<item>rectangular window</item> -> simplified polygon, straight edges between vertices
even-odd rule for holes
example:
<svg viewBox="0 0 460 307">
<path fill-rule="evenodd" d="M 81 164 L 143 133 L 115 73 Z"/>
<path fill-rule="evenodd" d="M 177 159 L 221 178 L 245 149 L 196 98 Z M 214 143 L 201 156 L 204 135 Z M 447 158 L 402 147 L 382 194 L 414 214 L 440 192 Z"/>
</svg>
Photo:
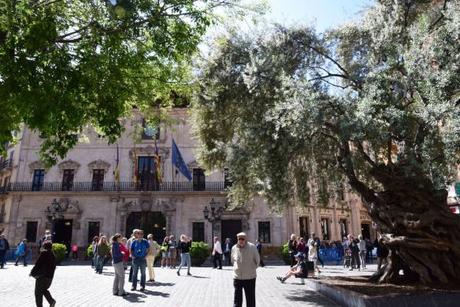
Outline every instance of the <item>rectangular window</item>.
<svg viewBox="0 0 460 307">
<path fill-rule="evenodd" d="M 321 218 L 321 223 L 320 221 L 322 236 L 322 240 L 329 240 L 330 238 L 329 221 L 329 219 L 327 218 Z"/>
<path fill-rule="evenodd" d="M 192 233 L 192 240 L 196 242 L 205 241 L 204 222 L 193 222 L 192 227 L 193 228 Z"/>
<path fill-rule="evenodd" d="M 193 171 L 193 190 L 196 191 L 204 191 L 205 189 L 205 177 L 204 170 L 200 168 L 194 168 Z"/>
<path fill-rule="evenodd" d="M 226 168 L 224 170 L 224 189 L 228 187 L 231 187 L 232 186 L 232 182 L 230 176 L 229 170 L 230 169 Z"/>
<path fill-rule="evenodd" d="M 159 184 L 157 178 L 154 157 L 138 157 L 138 168 L 137 172 L 138 178 L 138 189 L 144 191 L 150 191 L 159 190 Z"/>
<path fill-rule="evenodd" d="M 90 243 L 91 243 L 94 237 L 99 235 L 100 233 L 100 222 L 95 222 L 91 221 L 93 222 L 88 222 L 88 233 L 87 242 Z"/>
<path fill-rule="evenodd" d="M 95 169 L 93 170 L 92 185 L 92 190 L 95 191 L 99 191 L 103 190 L 104 178 L 104 170 L 102 169 Z"/>
<path fill-rule="evenodd" d="M 340 229 L 341 239 L 342 239 L 347 236 L 348 233 L 347 228 L 347 220 L 345 219 L 340 219 L 339 221 L 339 225 Z"/>
<path fill-rule="evenodd" d="M 34 170 L 32 186 L 32 191 L 41 191 L 43 188 L 44 178 L 45 170 L 43 169 L 36 169 Z"/>
<path fill-rule="evenodd" d="M 271 242 L 270 229 L 270 222 L 258 222 L 258 238 L 261 243 L 269 243 Z"/>
<path fill-rule="evenodd" d="M 62 190 L 63 191 L 71 191 L 73 187 L 74 175 L 74 170 L 72 169 L 65 169 L 63 173 Z"/>
<path fill-rule="evenodd" d="M 309 218 L 306 216 L 302 216 L 304 217 L 299 217 L 299 221 L 300 237 L 307 238 L 309 238 Z"/>
<path fill-rule="evenodd" d="M 26 238 L 28 242 L 32 243 L 36 242 L 37 236 L 38 222 L 34 221 L 28 221 L 26 225 Z"/>
</svg>

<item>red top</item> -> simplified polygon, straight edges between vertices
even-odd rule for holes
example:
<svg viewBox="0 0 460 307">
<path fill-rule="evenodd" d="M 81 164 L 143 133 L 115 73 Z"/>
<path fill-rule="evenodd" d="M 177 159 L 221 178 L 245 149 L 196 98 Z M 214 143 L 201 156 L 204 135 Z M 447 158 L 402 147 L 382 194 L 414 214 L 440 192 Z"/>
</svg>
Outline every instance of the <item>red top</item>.
<svg viewBox="0 0 460 307">
<path fill-rule="evenodd" d="M 120 250 L 123 254 L 123 260 L 124 262 L 128 262 L 129 260 L 129 253 L 130 255 L 129 251 L 124 244 L 120 244 Z"/>
</svg>

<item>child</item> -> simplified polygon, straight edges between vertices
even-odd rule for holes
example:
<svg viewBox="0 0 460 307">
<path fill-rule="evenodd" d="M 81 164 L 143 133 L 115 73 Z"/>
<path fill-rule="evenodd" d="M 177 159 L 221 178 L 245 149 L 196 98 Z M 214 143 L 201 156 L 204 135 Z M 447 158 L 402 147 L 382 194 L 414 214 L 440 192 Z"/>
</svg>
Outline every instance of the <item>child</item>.
<svg viewBox="0 0 460 307">
<path fill-rule="evenodd" d="M 71 247 L 72 255 L 73 260 L 77 260 L 78 258 L 78 246 L 77 244 L 73 244 Z"/>
</svg>

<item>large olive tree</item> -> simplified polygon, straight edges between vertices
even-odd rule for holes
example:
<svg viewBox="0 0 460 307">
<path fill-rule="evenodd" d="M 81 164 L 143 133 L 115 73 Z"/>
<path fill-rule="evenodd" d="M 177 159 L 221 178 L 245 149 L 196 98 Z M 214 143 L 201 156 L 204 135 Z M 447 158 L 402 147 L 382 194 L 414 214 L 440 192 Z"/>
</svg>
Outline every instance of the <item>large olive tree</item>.
<svg viewBox="0 0 460 307">
<path fill-rule="evenodd" d="M 398 0 L 379 0 L 361 21 L 321 34 L 307 28 L 286 28 L 279 26 L 259 35 L 230 34 L 217 40 L 214 54 L 202 62 L 199 78 L 200 90 L 197 94 L 193 110 L 196 134 L 201 141 L 200 160 L 209 167 L 229 167 L 234 181 L 230 196 L 234 203 L 241 203 L 255 195 L 263 195 L 272 204 L 282 207 L 292 203 L 303 204 L 312 199 L 326 199 L 346 181 L 353 190 L 361 195 L 372 218 L 384 235 L 385 244 L 391 249 L 390 262 L 373 278 L 383 281 L 394 281 L 400 278 L 413 278 L 425 283 L 439 282 L 446 283 L 459 279 L 460 273 L 460 218 L 448 211 L 446 188 L 456 177 L 460 145 L 460 116 L 458 102 L 460 83 L 460 1 Z"/>
<path fill-rule="evenodd" d="M 145 111 L 153 108 L 187 103 L 189 72 L 188 64 L 206 30 L 212 22 L 214 8 L 233 4 L 234 0 L 6 0 L 0 0 L 0 145 L 0 154 L 5 152 L 5 143 L 13 141 L 12 131 L 20 129 L 22 123 L 39 132 L 44 141 L 42 147 L 42 158 L 49 163 L 53 163 L 57 157 L 63 157 L 78 140 L 78 135 L 87 124 L 95 127 L 112 142 L 120 135 L 122 128 L 118 118 L 128 115 L 134 106 Z"/>
</svg>

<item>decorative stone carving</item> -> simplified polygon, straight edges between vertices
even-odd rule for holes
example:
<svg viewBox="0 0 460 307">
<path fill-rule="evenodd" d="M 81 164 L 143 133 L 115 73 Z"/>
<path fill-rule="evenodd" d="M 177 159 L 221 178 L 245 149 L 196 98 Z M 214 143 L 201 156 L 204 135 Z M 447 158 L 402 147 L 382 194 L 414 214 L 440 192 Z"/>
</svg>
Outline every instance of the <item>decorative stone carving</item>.
<svg viewBox="0 0 460 307">
<path fill-rule="evenodd" d="M 130 159 L 134 161 L 139 156 L 154 156 L 156 152 L 155 147 L 151 145 L 149 145 L 145 147 L 138 147 L 134 148 L 129 151 L 129 155 Z M 162 147 L 158 147 L 158 152 L 161 157 L 163 161 L 169 158 L 170 149 L 168 148 Z"/>
<path fill-rule="evenodd" d="M 61 173 L 66 169 L 73 169 L 76 173 L 81 165 L 77 162 L 72 160 L 68 160 L 61 162 L 58 166 Z"/>
<path fill-rule="evenodd" d="M 39 169 L 45 169 L 43 162 L 39 161 L 41 160 L 36 160 L 38 161 L 35 161 L 29 164 L 29 168 L 31 174 L 32 172 L 33 174 L 34 170 Z"/>
<path fill-rule="evenodd" d="M 196 160 L 195 160 L 193 161 L 192 161 L 188 163 L 187 164 L 188 169 L 199 168 L 200 168 L 200 167 Z"/>
<path fill-rule="evenodd" d="M 110 163 L 107 162 L 100 159 L 98 159 L 88 164 L 88 166 L 90 173 L 92 173 L 94 169 L 103 169 L 105 174 L 106 173 L 107 173 L 110 167 Z"/>
</svg>

